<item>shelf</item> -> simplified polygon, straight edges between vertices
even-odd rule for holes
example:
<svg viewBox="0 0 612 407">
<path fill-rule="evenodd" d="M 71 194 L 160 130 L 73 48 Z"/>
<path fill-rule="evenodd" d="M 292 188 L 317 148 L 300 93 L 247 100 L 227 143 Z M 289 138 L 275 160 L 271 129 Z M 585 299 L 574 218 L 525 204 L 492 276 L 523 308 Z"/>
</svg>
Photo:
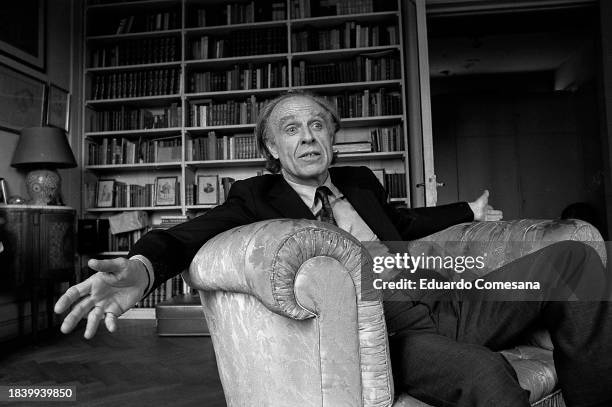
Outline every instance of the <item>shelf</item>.
<svg viewBox="0 0 612 407">
<path fill-rule="evenodd" d="M 126 105 L 132 105 L 150 107 L 161 107 L 160 105 L 167 103 L 181 103 L 181 96 L 177 93 L 172 95 L 149 96 L 125 98 L 105 99 L 94 100 L 92 99 L 86 100 L 85 104 L 92 107 L 99 106 Z"/>
<path fill-rule="evenodd" d="M 135 137 L 154 138 L 162 136 L 170 136 L 175 135 L 180 136 L 181 128 L 175 127 L 177 128 L 163 128 L 149 129 L 127 130 L 108 131 L 100 132 L 89 132 L 84 134 L 84 137 L 91 138 L 97 138 L 119 136 L 131 137 Z"/>
<path fill-rule="evenodd" d="M 186 36 L 195 36 L 201 34 L 226 34 L 240 30 L 252 30 L 262 28 L 285 27 L 289 20 L 274 20 L 270 21 L 234 24 L 203 27 L 190 27 L 185 29 Z"/>
<path fill-rule="evenodd" d="M 95 256 L 106 257 L 118 257 L 127 256 L 129 252 L 127 251 L 107 251 L 105 252 L 100 252 L 95 254 Z"/>
<path fill-rule="evenodd" d="M 292 58 L 295 60 L 303 60 L 313 62 L 330 62 L 330 59 L 336 60 L 339 59 L 348 59 L 359 55 L 368 56 L 380 56 L 392 52 L 401 50 L 400 49 L 399 45 L 389 45 L 385 46 L 352 48 L 347 48 L 331 50 L 309 51 L 292 53 Z"/>
<path fill-rule="evenodd" d="M 283 87 L 281 88 L 267 88 L 259 89 L 239 90 L 223 91 L 209 92 L 189 93 L 185 94 L 186 99 L 188 100 L 200 98 L 211 98 L 213 97 L 217 100 L 233 99 L 239 97 L 244 97 L 252 95 L 268 95 L 275 96 L 279 94 L 287 91 L 290 87 Z"/>
<path fill-rule="evenodd" d="M 95 73 L 102 72 L 100 73 L 126 71 L 143 69 L 144 70 L 156 68 L 177 67 L 181 66 L 181 61 L 173 61 L 171 62 L 164 62 L 144 64 L 130 65 L 122 65 L 102 67 L 91 67 L 86 69 L 85 73 Z"/>
<path fill-rule="evenodd" d="M 356 90 L 361 89 L 384 88 L 390 88 L 401 87 L 401 82 L 400 78 L 395 80 L 370 81 L 364 82 L 358 82 L 340 83 L 330 84 L 308 85 L 291 87 L 294 89 L 300 89 L 318 91 L 326 91 L 323 93 L 354 89 Z"/>
<path fill-rule="evenodd" d="M 390 115 L 388 116 L 374 116 L 368 117 L 346 118 L 341 118 L 341 123 L 343 128 L 370 126 L 384 125 L 389 124 L 400 123 L 403 119 L 403 115 Z"/>
<path fill-rule="evenodd" d="M 181 166 L 181 162 L 161 162 L 159 163 L 128 164 L 118 164 L 96 165 L 86 165 L 84 169 L 91 171 L 114 171 L 112 172 L 121 171 L 123 172 L 128 171 L 153 170 L 174 169 L 179 169 Z"/>
<path fill-rule="evenodd" d="M 253 124 L 243 124 L 225 125 L 219 126 L 197 127 L 186 127 L 185 130 L 192 136 L 197 136 L 206 135 L 209 131 L 230 132 L 240 131 L 243 132 L 253 131 L 255 127 L 254 122 Z"/>
<path fill-rule="evenodd" d="M 331 16 L 315 17 L 296 19 L 292 19 L 291 22 L 292 30 L 298 30 L 306 26 L 319 28 L 330 27 L 350 21 L 361 22 L 367 22 L 367 24 L 384 22 L 399 16 L 399 11 L 384 11 L 382 12 L 378 12 L 354 14 L 348 14 Z"/>
<path fill-rule="evenodd" d="M 253 159 L 246 159 L 224 160 L 212 160 L 192 161 L 188 161 L 184 164 L 188 167 L 199 168 L 226 167 L 239 167 L 258 166 L 262 166 L 262 168 L 266 161 L 262 158 L 257 158 Z"/>
<path fill-rule="evenodd" d="M 183 209 L 181 206 L 157 206 L 155 207 L 129 207 L 97 208 L 87 208 L 86 211 L 91 212 L 113 212 L 136 211 L 175 211 Z"/>
<path fill-rule="evenodd" d="M 186 209 L 189 210 L 205 210 L 213 208 L 217 206 L 218 205 L 214 205 L 210 204 L 211 205 L 190 205 L 186 206 Z"/>
<path fill-rule="evenodd" d="M 160 30 L 154 31 L 136 32 L 120 34 L 112 34 L 89 36 L 86 37 L 86 41 L 91 42 L 114 42 L 119 40 L 134 39 L 156 38 L 163 37 L 178 36 L 182 33 L 182 29 L 174 29 L 170 30 Z"/>
<path fill-rule="evenodd" d="M 119 8 L 143 9 L 145 10 L 150 7 L 157 6 L 167 6 L 180 5 L 180 0 L 139 0 L 137 1 L 118 1 L 110 3 L 104 4 L 97 4 L 89 5 L 88 8 L 89 11 L 95 10 Z"/>
<path fill-rule="evenodd" d="M 363 153 L 348 153 L 338 154 L 337 158 L 338 162 L 357 161 L 379 160 L 398 159 L 403 159 L 405 155 L 403 152 L 365 152 Z"/>
<path fill-rule="evenodd" d="M 282 53 L 278 54 L 273 54 L 251 55 L 222 58 L 201 59 L 197 60 L 192 59 L 185 61 L 185 68 L 196 68 L 212 66 L 218 67 L 231 66 L 241 63 L 251 63 L 255 64 L 258 63 L 278 61 L 283 60 L 287 60 L 288 56 L 288 53 Z"/>
</svg>

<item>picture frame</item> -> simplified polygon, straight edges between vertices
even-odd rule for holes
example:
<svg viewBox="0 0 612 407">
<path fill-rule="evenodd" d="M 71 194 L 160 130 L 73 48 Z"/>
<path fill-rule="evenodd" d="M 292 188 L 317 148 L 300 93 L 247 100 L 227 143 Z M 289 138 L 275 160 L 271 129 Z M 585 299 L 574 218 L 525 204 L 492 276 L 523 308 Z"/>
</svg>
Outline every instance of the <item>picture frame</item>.
<svg viewBox="0 0 612 407">
<path fill-rule="evenodd" d="M 113 207 L 114 199 L 115 180 L 111 179 L 102 179 L 97 182 L 96 193 L 96 207 L 103 208 L 108 208 Z"/>
<path fill-rule="evenodd" d="M 174 176 L 168 176 L 166 177 L 157 177 L 155 183 L 155 206 L 173 206 L 177 205 L 177 194 L 176 196 L 177 189 L 178 177 Z"/>
<path fill-rule="evenodd" d="M 197 204 L 202 205 L 210 204 L 215 205 L 219 203 L 219 179 L 218 175 L 198 175 L 197 180 Z"/>
<path fill-rule="evenodd" d="M 18 133 L 25 127 L 41 126 L 44 122 L 45 108 L 46 87 L 45 83 L 34 78 L 12 69 L 4 65 L 0 65 L 0 128 L 13 132 Z"/>
<path fill-rule="evenodd" d="M 60 128 L 67 132 L 69 131 L 70 109 L 70 92 L 52 84 L 50 84 L 48 90 L 46 112 L 46 125 Z"/>
<path fill-rule="evenodd" d="M 6 1 L 0 2 L 0 25 L 5 28 L 0 32 L 0 52 L 19 62 L 27 64 L 43 72 L 45 71 L 45 64 L 46 60 L 45 49 L 45 34 L 46 30 L 45 7 L 45 0 L 21 0 L 18 2 Z"/>
</svg>

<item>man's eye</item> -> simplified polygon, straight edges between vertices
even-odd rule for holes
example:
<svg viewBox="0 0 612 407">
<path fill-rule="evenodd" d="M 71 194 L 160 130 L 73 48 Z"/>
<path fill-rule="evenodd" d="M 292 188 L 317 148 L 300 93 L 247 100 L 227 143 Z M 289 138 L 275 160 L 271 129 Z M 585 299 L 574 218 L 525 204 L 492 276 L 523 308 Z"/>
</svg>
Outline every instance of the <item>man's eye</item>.
<svg viewBox="0 0 612 407">
<path fill-rule="evenodd" d="M 286 133 L 291 134 L 295 134 L 297 131 L 297 127 L 295 126 L 288 126 L 286 129 Z"/>
<path fill-rule="evenodd" d="M 323 128 L 323 124 L 320 122 L 314 122 L 312 125 L 313 128 L 317 130 L 321 130 Z"/>
</svg>

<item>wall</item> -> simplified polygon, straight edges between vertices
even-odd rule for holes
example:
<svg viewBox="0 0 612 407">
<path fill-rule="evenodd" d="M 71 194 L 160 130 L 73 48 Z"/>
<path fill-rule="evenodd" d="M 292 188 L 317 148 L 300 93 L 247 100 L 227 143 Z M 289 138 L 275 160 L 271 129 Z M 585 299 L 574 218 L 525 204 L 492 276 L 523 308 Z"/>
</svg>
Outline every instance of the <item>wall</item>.
<svg viewBox="0 0 612 407">
<path fill-rule="evenodd" d="M 15 61 L 8 57 L 0 54 L 0 63 L 11 67 L 45 82 L 54 84 L 73 93 L 73 62 L 72 10 L 73 4 L 72 0 L 53 0 L 47 1 L 46 12 L 46 63 L 45 72 L 41 72 Z M 0 130 L 0 176 L 6 179 L 10 195 L 19 195 L 27 198 L 24 181 L 25 173 L 12 168 L 10 164 L 14 150 L 17 144 L 19 135 L 11 132 Z M 75 207 L 79 206 L 80 177 L 78 169 L 60 170 L 63 182 L 62 194 L 67 204 Z M 76 157 L 79 149 L 78 136 L 72 128 L 68 137 Z M 71 103 L 71 118 L 77 114 L 77 103 Z"/>
<path fill-rule="evenodd" d="M 605 220 L 602 151 L 599 139 L 595 88 L 591 82 L 576 92 L 493 92 L 479 91 L 436 96 L 433 100 L 434 123 L 438 123 L 434 132 L 435 161 L 438 180 L 446 182 L 446 186 L 438 190 L 439 204 L 462 200 L 473 200 L 485 187 L 490 190 L 492 204 L 504 210 L 505 219 L 528 218 L 557 218 L 568 204 L 575 202 L 588 202 L 597 209 L 600 220 Z"/>
</svg>

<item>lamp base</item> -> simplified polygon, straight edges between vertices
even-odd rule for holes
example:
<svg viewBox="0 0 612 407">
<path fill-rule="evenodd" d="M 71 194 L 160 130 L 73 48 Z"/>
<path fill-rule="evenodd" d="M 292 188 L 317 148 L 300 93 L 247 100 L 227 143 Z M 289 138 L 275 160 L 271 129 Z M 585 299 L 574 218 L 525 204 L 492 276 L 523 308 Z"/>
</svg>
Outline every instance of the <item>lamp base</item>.
<svg viewBox="0 0 612 407">
<path fill-rule="evenodd" d="M 61 179 L 58 173 L 54 170 L 42 169 L 35 169 L 28 173 L 25 181 L 28 193 L 33 200 L 29 204 L 36 205 L 46 205 L 58 202 L 57 196 L 59 191 L 61 190 Z"/>
</svg>

